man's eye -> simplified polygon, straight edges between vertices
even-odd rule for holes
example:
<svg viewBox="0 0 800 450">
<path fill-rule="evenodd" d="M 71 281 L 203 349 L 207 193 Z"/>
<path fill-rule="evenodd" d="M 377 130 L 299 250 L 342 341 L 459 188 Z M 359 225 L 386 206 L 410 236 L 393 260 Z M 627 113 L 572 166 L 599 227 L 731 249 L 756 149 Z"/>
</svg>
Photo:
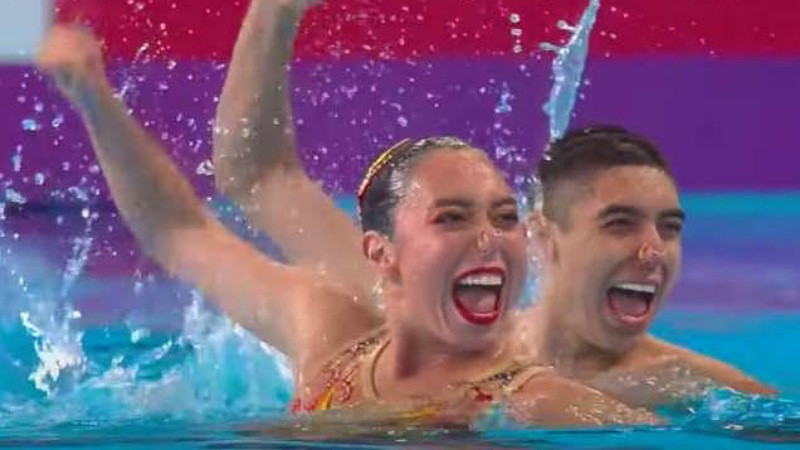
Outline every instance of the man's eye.
<svg viewBox="0 0 800 450">
<path fill-rule="evenodd" d="M 627 218 L 618 218 L 607 221 L 603 226 L 603 228 L 615 230 L 623 229 L 632 228 L 635 224 L 634 220 Z"/>
<path fill-rule="evenodd" d="M 681 234 L 683 229 L 683 222 L 667 222 L 660 225 L 662 235 L 666 237 L 673 237 L 677 236 Z"/>
</svg>

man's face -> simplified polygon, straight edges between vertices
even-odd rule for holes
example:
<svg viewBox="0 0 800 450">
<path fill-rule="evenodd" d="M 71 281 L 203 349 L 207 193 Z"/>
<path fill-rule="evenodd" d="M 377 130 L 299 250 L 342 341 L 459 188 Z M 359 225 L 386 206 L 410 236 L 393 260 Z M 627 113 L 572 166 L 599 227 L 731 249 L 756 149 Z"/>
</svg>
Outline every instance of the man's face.
<svg viewBox="0 0 800 450">
<path fill-rule="evenodd" d="M 619 353 L 629 350 L 647 330 L 665 297 L 671 289 L 680 267 L 681 255 L 681 233 L 684 219 L 674 182 L 660 169 L 643 166 L 621 166 L 602 170 L 575 182 L 567 180 L 561 189 L 573 189 L 572 195 L 554 195 L 554 201 L 570 199 L 555 208 L 566 208 L 563 224 L 549 223 L 545 247 L 547 268 L 554 294 L 550 300 L 562 324 L 570 329 L 570 333 L 604 350 Z"/>
</svg>

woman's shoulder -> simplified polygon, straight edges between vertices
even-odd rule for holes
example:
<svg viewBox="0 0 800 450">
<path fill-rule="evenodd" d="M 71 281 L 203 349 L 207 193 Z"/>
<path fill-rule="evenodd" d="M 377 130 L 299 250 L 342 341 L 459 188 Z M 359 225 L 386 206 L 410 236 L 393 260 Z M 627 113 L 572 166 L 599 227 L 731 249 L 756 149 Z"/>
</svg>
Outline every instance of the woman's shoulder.
<svg viewBox="0 0 800 450">
<path fill-rule="evenodd" d="M 387 331 L 383 326 L 371 330 L 358 338 L 350 341 L 324 357 L 308 362 L 298 375 L 295 390 L 296 394 L 293 410 L 307 412 L 325 410 L 353 404 L 370 398 L 370 392 L 365 383 L 369 376 L 370 367 L 375 354 L 381 350 L 388 341 Z"/>
</svg>

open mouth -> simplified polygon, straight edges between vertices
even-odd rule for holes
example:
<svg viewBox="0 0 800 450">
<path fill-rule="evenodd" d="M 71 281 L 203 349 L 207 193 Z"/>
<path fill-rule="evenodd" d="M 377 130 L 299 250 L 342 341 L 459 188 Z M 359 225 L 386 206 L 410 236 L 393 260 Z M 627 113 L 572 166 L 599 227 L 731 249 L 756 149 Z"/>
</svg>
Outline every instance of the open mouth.
<svg viewBox="0 0 800 450">
<path fill-rule="evenodd" d="M 463 319 L 470 323 L 477 325 L 489 325 L 495 322 L 500 316 L 501 300 L 505 274 L 502 269 L 490 268 L 482 268 L 469 271 L 459 276 L 453 284 L 452 295 L 456 309 Z"/>
<path fill-rule="evenodd" d="M 646 321 L 656 296 L 657 288 L 656 284 L 622 283 L 618 283 L 609 288 L 606 294 L 608 305 L 613 314 L 623 323 L 627 325 L 640 325 Z"/>
</svg>

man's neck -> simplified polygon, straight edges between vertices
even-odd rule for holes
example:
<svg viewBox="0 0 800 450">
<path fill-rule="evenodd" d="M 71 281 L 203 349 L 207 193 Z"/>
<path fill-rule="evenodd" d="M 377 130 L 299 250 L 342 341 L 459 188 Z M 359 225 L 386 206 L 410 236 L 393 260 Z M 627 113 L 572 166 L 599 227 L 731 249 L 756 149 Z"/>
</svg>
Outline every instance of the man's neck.
<svg viewBox="0 0 800 450">
<path fill-rule="evenodd" d="M 567 376 L 582 379 L 588 379 L 600 373 L 610 370 L 616 366 L 626 357 L 626 353 L 610 352 L 590 342 L 574 331 L 558 308 L 558 301 L 559 297 L 557 292 L 545 290 L 540 304 L 532 308 L 526 318 L 523 327 L 526 331 L 527 336 L 522 336 L 530 343 L 531 351 L 542 364 L 552 365 L 557 371 Z"/>
</svg>

